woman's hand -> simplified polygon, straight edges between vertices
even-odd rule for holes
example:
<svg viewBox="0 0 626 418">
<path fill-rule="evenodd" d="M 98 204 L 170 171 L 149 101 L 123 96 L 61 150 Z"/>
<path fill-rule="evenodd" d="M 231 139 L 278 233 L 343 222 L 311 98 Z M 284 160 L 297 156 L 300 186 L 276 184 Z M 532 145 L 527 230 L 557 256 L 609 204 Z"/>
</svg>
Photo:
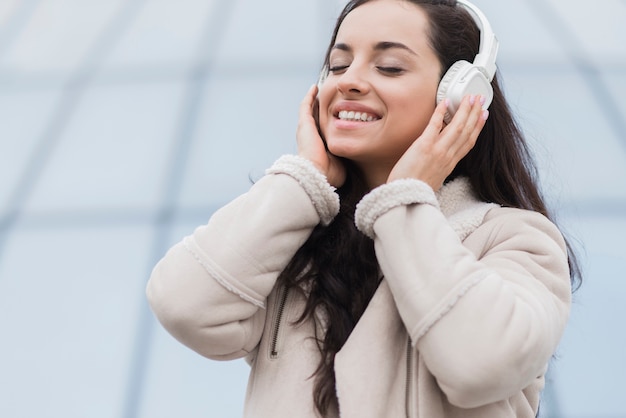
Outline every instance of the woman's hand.
<svg viewBox="0 0 626 418">
<path fill-rule="evenodd" d="M 463 100 L 458 110 L 449 125 L 444 126 L 444 118 L 447 108 L 447 101 L 442 101 L 437 107 L 422 135 L 416 140 L 412 144 L 397 162 L 389 175 L 387 182 L 404 178 L 413 178 L 424 181 L 437 191 L 458 163 L 473 147 L 488 117 L 488 111 L 482 111 L 483 98 L 479 96 L 467 96 Z"/>
<path fill-rule="evenodd" d="M 318 87 L 314 84 L 309 90 L 301 103 L 299 113 L 299 120 L 296 135 L 299 156 L 307 159 L 312 162 L 317 169 L 325 176 L 330 184 L 335 187 L 340 187 L 344 183 L 346 175 L 344 166 L 338 158 L 328 152 L 322 139 L 318 131 L 315 120 L 313 116 L 313 110 L 316 103 L 316 98 Z"/>
</svg>

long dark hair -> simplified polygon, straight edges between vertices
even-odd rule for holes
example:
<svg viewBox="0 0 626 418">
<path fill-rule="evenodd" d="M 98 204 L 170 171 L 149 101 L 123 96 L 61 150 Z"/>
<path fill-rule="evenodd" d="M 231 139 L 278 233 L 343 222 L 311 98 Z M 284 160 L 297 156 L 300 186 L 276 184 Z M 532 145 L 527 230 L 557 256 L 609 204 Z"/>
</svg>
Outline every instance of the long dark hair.
<svg viewBox="0 0 626 418">
<path fill-rule="evenodd" d="M 317 338 L 321 359 L 315 374 L 314 401 L 318 410 L 323 416 L 337 407 L 334 370 L 334 357 L 346 340 L 367 306 L 381 279 L 372 241 L 356 230 L 354 223 L 355 205 L 369 191 L 357 167 L 346 159 L 347 180 L 338 190 L 341 203 L 340 212 L 329 226 L 317 226 L 279 277 L 279 284 L 299 290 L 307 289 L 307 303 L 299 321 L 315 317 L 312 313 L 321 308 L 329 319 L 325 334 Z M 466 176 L 481 200 L 497 203 L 503 206 L 533 210 L 551 218 L 538 186 L 537 172 L 524 138 L 505 100 L 497 75 L 493 81 L 494 97 L 490 107 L 490 115 L 473 149 L 456 167 L 449 179 L 459 176 Z M 427 15 L 430 26 L 427 32 L 430 44 L 437 55 L 442 67 L 442 76 L 453 63 L 459 60 L 471 61 L 478 52 L 480 33 L 472 18 L 466 10 L 456 5 L 456 0 L 404 0 L 420 7 Z M 338 18 L 323 65 L 328 66 L 330 52 L 342 22 L 351 11 L 372 0 L 351 0 L 345 7 Z M 575 257 L 568 243 L 569 261 L 573 289 L 580 285 L 580 271 Z"/>
</svg>

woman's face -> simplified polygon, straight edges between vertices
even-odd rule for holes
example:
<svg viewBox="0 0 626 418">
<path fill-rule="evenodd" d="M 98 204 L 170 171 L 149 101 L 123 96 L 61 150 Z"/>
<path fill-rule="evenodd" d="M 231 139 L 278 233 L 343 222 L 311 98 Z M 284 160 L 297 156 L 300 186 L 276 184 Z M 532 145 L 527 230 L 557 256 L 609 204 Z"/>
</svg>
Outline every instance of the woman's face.
<svg viewBox="0 0 626 418">
<path fill-rule="evenodd" d="M 440 76 L 441 66 L 437 57 L 429 44 L 427 36 L 428 23 L 426 14 L 417 6 L 403 0 L 374 0 L 354 9 L 342 23 L 330 55 L 329 66 L 330 72 L 319 93 L 320 112 L 319 117 L 321 130 L 331 153 L 355 161 L 364 171 L 377 170 L 390 170 L 414 140 L 420 136 L 432 115 L 436 105 L 436 92 Z"/>
</svg>

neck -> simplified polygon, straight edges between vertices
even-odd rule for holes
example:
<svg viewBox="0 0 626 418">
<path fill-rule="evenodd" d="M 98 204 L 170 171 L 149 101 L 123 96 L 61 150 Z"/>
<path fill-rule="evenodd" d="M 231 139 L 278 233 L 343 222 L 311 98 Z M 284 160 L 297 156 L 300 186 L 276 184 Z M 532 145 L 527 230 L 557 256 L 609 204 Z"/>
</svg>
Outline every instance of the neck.
<svg viewBox="0 0 626 418">
<path fill-rule="evenodd" d="M 373 164 L 369 164 L 355 163 L 361 172 L 366 185 L 369 191 L 381 185 L 386 183 L 390 173 L 393 166 L 388 167 L 388 165 L 380 162 Z"/>
</svg>

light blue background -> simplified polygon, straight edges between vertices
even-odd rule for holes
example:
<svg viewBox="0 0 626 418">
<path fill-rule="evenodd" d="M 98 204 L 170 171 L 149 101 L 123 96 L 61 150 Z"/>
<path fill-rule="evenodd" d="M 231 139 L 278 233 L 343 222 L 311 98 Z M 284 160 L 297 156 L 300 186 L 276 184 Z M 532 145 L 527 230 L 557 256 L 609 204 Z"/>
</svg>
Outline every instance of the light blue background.
<svg viewBox="0 0 626 418">
<path fill-rule="evenodd" d="M 341 2 L 334 0 L 0 0 L 0 418 L 99 418 L 240 417 L 248 370 L 245 362 L 219 363 L 206 360 L 177 343 L 156 323 L 145 302 L 144 287 L 152 267 L 169 246 L 204 222 L 215 209 L 242 192 L 281 154 L 293 152 L 298 102 L 314 80 Z M 501 42 L 499 66 L 510 101 L 537 155 L 546 190 L 563 226 L 580 249 L 586 276 L 584 287 L 576 294 L 571 321 L 552 367 L 543 412 L 544 417 L 590 418 L 626 417 L 626 244 L 626 2 L 622 0 L 475 0 L 489 18 Z"/>
</svg>

